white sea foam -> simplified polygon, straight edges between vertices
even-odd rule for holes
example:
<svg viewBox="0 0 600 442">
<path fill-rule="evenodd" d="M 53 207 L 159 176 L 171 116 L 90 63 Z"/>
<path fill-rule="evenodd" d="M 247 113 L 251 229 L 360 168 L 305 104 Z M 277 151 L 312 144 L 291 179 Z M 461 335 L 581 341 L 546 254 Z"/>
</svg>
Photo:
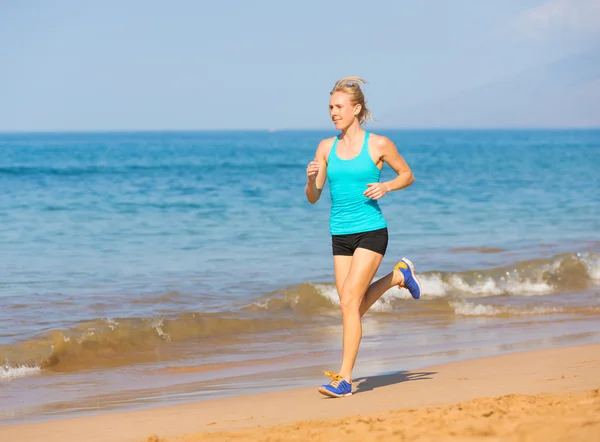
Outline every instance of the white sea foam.
<svg viewBox="0 0 600 442">
<path fill-rule="evenodd" d="M 493 316 L 498 315 L 502 313 L 501 309 L 493 306 L 487 305 L 477 304 L 469 302 L 458 301 L 449 303 L 457 315 L 464 316 Z"/>
<path fill-rule="evenodd" d="M 254 302 L 252 305 L 259 308 L 267 310 L 268 308 L 268 301 L 263 301 L 265 302 Z"/>
<path fill-rule="evenodd" d="M 105 318 L 104 321 L 106 322 L 110 329 L 114 331 L 117 327 L 118 326 L 118 322 L 115 320 L 111 318 Z"/>
<path fill-rule="evenodd" d="M 600 281 L 600 257 L 593 257 L 589 255 L 582 255 L 578 254 L 579 259 L 583 262 L 587 269 L 588 274 L 591 280 Z"/>
<path fill-rule="evenodd" d="M 0 380 L 8 380 L 30 376 L 39 374 L 41 372 L 41 368 L 38 366 L 28 366 L 24 365 L 13 367 L 8 364 L 0 367 Z"/>
<path fill-rule="evenodd" d="M 474 295 L 498 295 L 502 293 L 502 291 L 497 284 L 492 278 L 486 278 L 485 280 L 476 282 L 472 284 L 467 283 L 460 275 L 452 275 L 448 280 L 448 289 Z"/>
<path fill-rule="evenodd" d="M 313 284 L 314 288 L 316 289 L 319 294 L 328 300 L 335 305 L 339 304 L 339 298 L 335 284 Z"/>
<path fill-rule="evenodd" d="M 419 279 L 423 294 L 429 297 L 446 297 L 449 286 L 442 279 L 441 274 L 429 274 L 427 275 L 419 276 Z M 408 294 L 408 290 L 404 289 L 403 290 Z"/>
<path fill-rule="evenodd" d="M 519 295 L 524 296 L 532 296 L 539 295 L 548 294 L 553 292 L 553 287 L 545 282 L 543 281 L 531 281 L 530 279 L 526 279 L 523 281 L 507 281 L 503 286 L 503 290 L 509 294 Z"/>
<path fill-rule="evenodd" d="M 152 321 L 152 326 L 159 336 L 167 341 L 170 341 L 170 337 L 167 333 L 166 334 L 162 328 L 164 326 L 162 318 L 153 318 Z"/>
<path fill-rule="evenodd" d="M 453 301 L 449 303 L 456 315 L 463 316 L 496 316 L 504 314 L 520 316 L 560 313 L 565 309 L 558 307 L 545 306 L 527 307 L 499 306 L 487 305 L 465 301 Z"/>
</svg>

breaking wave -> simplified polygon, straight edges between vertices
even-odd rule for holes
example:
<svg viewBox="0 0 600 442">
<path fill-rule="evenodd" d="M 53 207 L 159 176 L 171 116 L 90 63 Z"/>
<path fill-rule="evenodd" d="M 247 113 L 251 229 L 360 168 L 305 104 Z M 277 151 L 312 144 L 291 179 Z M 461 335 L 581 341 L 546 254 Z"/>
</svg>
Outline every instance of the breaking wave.
<svg viewBox="0 0 600 442">
<path fill-rule="evenodd" d="M 269 332 L 297 327 L 297 322 L 283 317 L 275 317 L 271 318 L 235 317 L 235 313 L 208 314 L 190 313 L 168 318 L 148 318 L 101 319 L 80 323 L 74 328 L 63 330 L 53 330 L 37 338 L 10 345 L 0 346 L 0 357 L 7 362 L 0 372 L 1 378 L 11 378 L 33 374 L 42 370 L 72 371 L 92 367 L 115 366 L 164 358 L 179 345 L 192 342 L 199 343 L 222 339 L 233 339 L 262 332 Z"/>
<path fill-rule="evenodd" d="M 600 279 L 600 256 L 593 254 L 563 254 L 550 259 L 541 259 L 519 262 L 512 266 L 485 270 L 478 270 L 462 272 L 427 272 L 420 275 L 424 298 L 430 297 L 482 297 L 503 295 L 514 296 L 530 296 L 547 295 L 575 290 L 582 290 L 588 288 Z M 400 289 L 392 295 L 410 300 L 410 295 L 406 289 Z"/>
<path fill-rule="evenodd" d="M 485 297 L 505 295 L 510 296 L 540 296 L 585 289 L 600 281 L 600 256 L 593 254 L 563 254 L 550 259 L 540 259 L 520 262 L 508 267 L 460 272 L 429 272 L 419 273 L 422 290 L 422 301 L 438 298 L 462 298 Z M 290 287 L 264 296 L 247 308 L 264 310 L 274 313 L 285 311 L 313 314 L 320 311 L 336 308 L 339 303 L 337 291 L 334 283 L 309 283 L 294 287 Z M 408 300 L 413 299 L 406 289 L 394 287 L 386 292 L 382 298 L 373 307 L 374 311 L 393 311 L 397 300 Z"/>
<path fill-rule="evenodd" d="M 242 342 L 258 333 L 277 333 L 318 325 L 318 320 L 330 321 L 330 316 L 339 315 L 339 301 L 334 283 L 301 283 L 269 293 L 229 311 L 184 313 L 146 318 L 101 318 L 79 323 L 70 328 L 50 331 L 29 340 L 0 346 L 0 360 L 7 362 L 0 369 L 0 379 L 11 379 L 37 374 L 44 370 L 69 371 L 108 366 L 127 365 L 179 357 L 185 348 L 200 352 L 219 347 L 223 343 Z M 391 288 L 372 308 L 371 312 L 413 315 L 431 313 L 455 316 L 495 316 L 565 314 L 599 314 L 600 310 L 596 298 L 581 304 L 563 304 L 553 300 L 543 305 L 531 298 L 588 289 L 600 281 L 600 256 L 592 254 L 563 254 L 551 258 L 520 262 L 510 267 L 460 272 L 420 272 L 423 293 L 420 302 L 406 302 L 413 299 L 405 289 Z M 164 296 L 170 299 L 177 296 L 171 293 Z"/>
</svg>

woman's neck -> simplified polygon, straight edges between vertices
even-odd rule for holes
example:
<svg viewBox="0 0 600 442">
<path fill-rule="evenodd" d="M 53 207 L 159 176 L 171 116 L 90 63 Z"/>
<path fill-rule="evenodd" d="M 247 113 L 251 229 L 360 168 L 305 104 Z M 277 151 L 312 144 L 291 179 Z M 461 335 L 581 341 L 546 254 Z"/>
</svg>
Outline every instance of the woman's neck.
<svg viewBox="0 0 600 442">
<path fill-rule="evenodd" d="M 363 136 L 364 130 L 360 125 L 356 119 L 347 129 L 343 130 L 340 139 L 346 139 L 346 142 L 352 144 L 356 140 Z"/>
</svg>

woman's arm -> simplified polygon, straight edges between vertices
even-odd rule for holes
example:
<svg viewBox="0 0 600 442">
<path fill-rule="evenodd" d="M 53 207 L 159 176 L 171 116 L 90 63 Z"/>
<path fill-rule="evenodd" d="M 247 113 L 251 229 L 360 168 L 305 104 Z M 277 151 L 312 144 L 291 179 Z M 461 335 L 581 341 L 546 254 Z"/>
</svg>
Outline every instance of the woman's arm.
<svg viewBox="0 0 600 442">
<path fill-rule="evenodd" d="M 326 139 L 321 141 L 316 151 L 315 158 L 307 167 L 307 182 L 305 188 L 306 197 L 311 204 L 315 203 L 319 200 L 326 179 L 327 159 L 326 153 L 331 148 L 330 144 L 330 140 Z"/>
<path fill-rule="evenodd" d="M 413 173 L 393 142 L 388 138 L 384 136 L 375 136 L 373 139 L 375 148 L 381 161 L 386 163 L 396 172 L 397 176 L 391 180 L 385 182 L 368 184 L 368 189 L 363 193 L 366 197 L 374 199 L 379 199 L 389 192 L 399 190 L 410 186 L 414 181 Z"/>
</svg>

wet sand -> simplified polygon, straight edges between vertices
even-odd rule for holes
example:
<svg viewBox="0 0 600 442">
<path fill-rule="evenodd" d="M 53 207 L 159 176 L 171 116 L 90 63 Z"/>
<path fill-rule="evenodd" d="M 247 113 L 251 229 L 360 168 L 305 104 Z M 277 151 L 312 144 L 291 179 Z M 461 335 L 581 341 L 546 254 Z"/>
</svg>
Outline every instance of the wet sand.
<svg viewBox="0 0 600 442">
<path fill-rule="evenodd" d="M 593 441 L 600 432 L 600 343 L 582 346 L 532 351 L 457 362 L 411 371 L 354 380 L 354 396 L 342 399 L 330 399 L 319 395 L 314 387 L 221 399 L 150 409 L 0 427 L 0 441 L 90 441 L 133 442 L 152 441 L 291 440 L 329 441 L 336 440 L 500 440 L 538 441 L 561 440 Z M 317 377 L 315 386 L 326 379 Z"/>
</svg>

